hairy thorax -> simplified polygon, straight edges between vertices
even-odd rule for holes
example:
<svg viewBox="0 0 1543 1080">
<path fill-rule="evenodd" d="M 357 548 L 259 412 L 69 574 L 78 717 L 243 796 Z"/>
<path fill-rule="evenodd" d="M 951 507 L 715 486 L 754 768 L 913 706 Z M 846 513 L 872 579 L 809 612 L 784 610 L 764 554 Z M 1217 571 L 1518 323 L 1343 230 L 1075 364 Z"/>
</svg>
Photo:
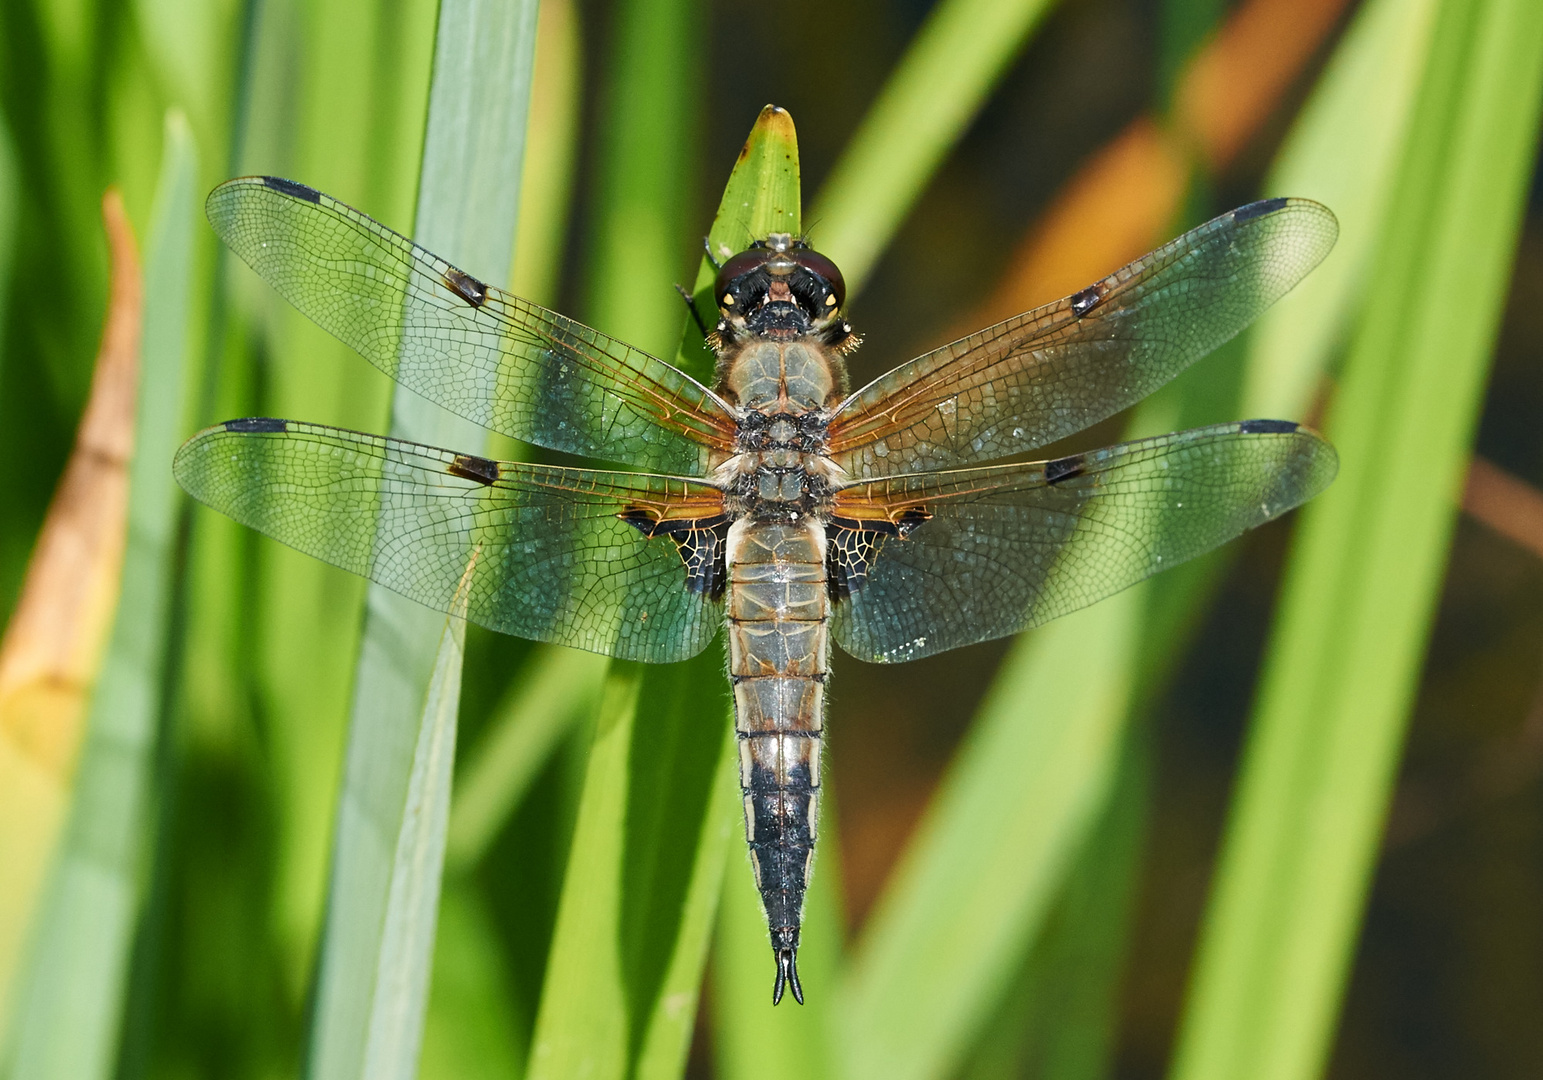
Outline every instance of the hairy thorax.
<svg viewBox="0 0 1543 1080">
<path fill-rule="evenodd" d="M 741 408 L 736 453 L 717 468 L 715 477 L 726 489 L 726 509 L 730 517 L 772 522 L 794 520 L 805 515 L 827 518 L 832 492 L 842 473 L 825 453 L 829 416 L 844 390 L 839 358 L 820 341 L 802 336 L 782 340 L 753 338 L 720 360 L 719 391 Z"/>
</svg>

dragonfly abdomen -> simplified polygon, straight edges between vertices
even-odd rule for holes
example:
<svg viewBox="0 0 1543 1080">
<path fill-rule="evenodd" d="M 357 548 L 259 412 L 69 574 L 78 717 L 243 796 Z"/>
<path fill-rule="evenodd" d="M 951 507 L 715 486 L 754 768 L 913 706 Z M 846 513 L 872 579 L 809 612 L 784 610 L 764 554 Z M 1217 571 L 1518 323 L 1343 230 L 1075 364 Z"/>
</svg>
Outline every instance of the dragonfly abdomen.
<svg viewBox="0 0 1543 1080">
<path fill-rule="evenodd" d="M 733 683 L 747 841 L 778 964 L 774 1003 L 789 985 L 797 1001 L 803 1001 L 796 970 L 802 909 L 816 840 L 823 698 L 828 648 L 824 526 L 810 516 L 793 522 L 738 521 L 730 529 L 727 554 L 727 609 L 731 679 Z"/>
</svg>

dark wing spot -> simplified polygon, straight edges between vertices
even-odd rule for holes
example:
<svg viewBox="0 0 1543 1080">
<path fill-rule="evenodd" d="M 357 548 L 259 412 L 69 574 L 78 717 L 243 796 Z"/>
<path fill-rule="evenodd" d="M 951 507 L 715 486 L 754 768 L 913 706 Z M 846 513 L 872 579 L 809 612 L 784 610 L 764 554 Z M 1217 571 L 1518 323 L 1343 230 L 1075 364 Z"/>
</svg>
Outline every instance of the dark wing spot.
<svg viewBox="0 0 1543 1080">
<path fill-rule="evenodd" d="M 321 199 L 321 193 L 315 189 L 303 184 L 290 180 L 277 177 L 266 176 L 261 179 L 266 186 L 291 197 L 305 201 L 319 204 Z"/>
<path fill-rule="evenodd" d="M 1239 423 L 1239 432 L 1247 434 L 1289 434 L 1298 430 L 1299 425 L 1295 422 L 1276 420 L 1261 419 L 1243 421 Z"/>
<path fill-rule="evenodd" d="M 485 284 L 472 276 L 454 267 L 449 267 L 445 273 L 446 284 L 473 308 L 480 308 L 486 300 L 487 288 Z"/>
<path fill-rule="evenodd" d="M 285 433 L 287 429 L 287 421 L 281 419 L 267 418 L 243 418 L 228 421 L 223 424 L 226 431 L 238 433 Z"/>
<path fill-rule="evenodd" d="M 493 485 L 500 478 L 497 461 L 475 455 L 457 454 L 447 470 L 450 474 L 461 478 L 478 482 L 488 486 Z"/>
<path fill-rule="evenodd" d="M 1070 298 L 1071 310 L 1076 317 L 1080 318 L 1088 314 L 1100 303 L 1104 296 L 1104 289 L 1102 283 L 1092 285 L 1074 294 Z"/>
<path fill-rule="evenodd" d="M 1287 205 L 1288 199 L 1279 197 L 1256 201 L 1236 209 L 1232 213 L 1233 219 L 1238 222 L 1242 222 L 1274 213 L 1282 209 Z"/>
<path fill-rule="evenodd" d="M 1085 472 L 1085 457 L 1081 455 L 1073 455 L 1047 462 L 1045 466 L 1045 478 L 1047 483 L 1054 484 L 1080 476 Z"/>
</svg>

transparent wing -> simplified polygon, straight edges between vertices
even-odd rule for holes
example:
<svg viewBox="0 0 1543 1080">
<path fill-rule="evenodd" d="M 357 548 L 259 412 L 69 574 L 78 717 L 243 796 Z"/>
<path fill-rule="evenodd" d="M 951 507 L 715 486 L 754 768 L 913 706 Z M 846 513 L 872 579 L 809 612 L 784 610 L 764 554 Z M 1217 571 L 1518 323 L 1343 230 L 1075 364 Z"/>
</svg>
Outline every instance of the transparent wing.
<svg viewBox="0 0 1543 1080">
<path fill-rule="evenodd" d="M 283 179 L 255 177 L 230 181 L 213 190 L 206 204 L 207 217 L 223 240 L 294 306 L 407 388 L 487 428 L 539 445 L 663 473 L 705 472 L 709 447 L 732 448 L 734 418 L 705 387 L 670 365 L 563 316 L 487 286 L 367 216 L 315 190 Z"/>
<path fill-rule="evenodd" d="M 830 427 L 830 454 L 851 476 L 866 477 L 961 466 L 1022 453 L 1070 435 L 1139 401 L 1240 331 L 1319 263 L 1335 242 L 1338 223 L 1325 207 L 1303 199 L 1271 199 L 1242 207 L 1197 228 L 1069 298 L 1005 321 L 910 361 L 857 392 L 837 410 Z"/>
<path fill-rule="evenodd" d="M 844 649 L 860 658 L 879 662 L 908 660 L 1027 629 L 1097 601 L 1205 551 L 1306 501 L 1327 486 L 1337 470 L 1337 456 L 1324 439 L 1287 421 L 1247 421 L 1140 440 L 1053 461 L 860 482 L 837 493 L 836 519 L 854 526 L 833 535 L 833 550 L 865 553 L 865 565 L 845 568 L 854 588 L 835 608 L 833 633 Z M 912 521 L 892 536 L 855 526 Z"/>
<path fill-rule="evenodd" d="M 704 649 L 718 630 L 720 605 L 709 592 L 690 589 L 679 545 L 663 534 L 652 539 L 620 515 L 651 519 L 677 515 L 709 517 L 723 513 L 717 489 L 674 477 L 558 468 L 502 462 L 319 425 L 273 420 L 241 420 L 205 430 L 182 445 L 173 470 L 184 489 L 204 503 L 289 546 L 370 579 L 425 605 L 448 612 L 470 564 L 465 617 L 493 630 L 634 660 L 664 662 L 685 659 Z"/>
</svg>

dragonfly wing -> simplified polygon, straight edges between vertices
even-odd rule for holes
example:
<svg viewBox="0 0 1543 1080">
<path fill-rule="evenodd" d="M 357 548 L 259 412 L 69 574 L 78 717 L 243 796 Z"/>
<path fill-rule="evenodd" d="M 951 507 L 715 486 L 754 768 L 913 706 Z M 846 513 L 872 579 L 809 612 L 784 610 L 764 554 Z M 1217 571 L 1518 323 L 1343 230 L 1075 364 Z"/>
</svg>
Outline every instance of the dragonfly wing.
<svg viewBox="0 0 1543 1080">
<path fill-rule="evenodd" d="M 689 658 L 710 643 L 720 624 L 718 588 L 709 574 L 693 573 L 684 536 L 697 524 L 696 561 L 713 566 L 723 502 L 719 490 L 684 478 L 508 463 L 320 425 L 276 420 L 239 420 L 205 430 L 184 444 L 173 463 L 176 478 L 191 495 L 256 530 L 318 558 L 368 578 L 442 612 L 456 608 L 457 588 L 466 580 L 465 618 L 494 630 L 633 660 L 664 662 Z M 669 518 L 672 529 L 647 528 L 648 522 Z"/>
<path fill-rule="evenodd" d="M 1329 484 L 1338 466 L 1332 446 L 1312 432 L 1283 421 L 1247 421 L 1150 438 L 1056 460 L 859 482 L 838 492 L 830 548 L 846 565 L 833 565 L 833 580 L 847 583 L 850 592 L 836 604 L 833 631 L 841 646 L 860 659 L 882 662 L 907 660 L 1020 631 L 1093 603 L 1220 544 L 1308 500 Z"/>
<path fill-rule="evenodd" d="M 367 216 L 311 188 L 277 178 L 251 177 L 227 182 L 210 193 L 206 215 L 223 240 L 294 306 L 407 388 L 484 427 L 540 446 L 669 473 L 705 473 L 711 448 L 733 448 L 734 417 L 713 393 L 674 367 L 570 319 L 486 285 Z"/>
<path fill-rule="evenodd" d="M 1244 206 L 1197 228 L 1073 296 L 1005 321 L 910 361 L 857 392 L 837 410 L 829 429 L 830 455 L 854 477 L 889 476 L 905 471 L 950 468 L 1012 456 L 1066 437 L 1139 401 L 1239 332 L 1319 263 L 1335 242 L 1338 226 L 1330 210 L 1301 199 L 1272 199 Z"/>
</svg>

